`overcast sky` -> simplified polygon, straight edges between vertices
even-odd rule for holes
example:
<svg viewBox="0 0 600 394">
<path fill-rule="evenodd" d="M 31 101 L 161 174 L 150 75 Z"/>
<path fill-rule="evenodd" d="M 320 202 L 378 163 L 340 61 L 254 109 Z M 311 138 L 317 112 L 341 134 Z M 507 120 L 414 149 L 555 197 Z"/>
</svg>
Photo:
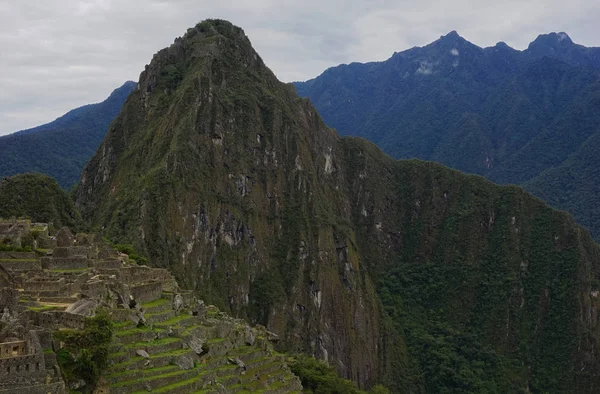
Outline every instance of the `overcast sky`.
<svg viewBox="0 0 600 394">
<path fill-rule="evenodd" d="M 565 30 L 575 42 L 588 46 L 600 46 L 600 0 L 457 0 L 453 1 L 431 0 L 245 0 L 0 0 L 0 135 L 46 123 L 78 106 L 104 100 L 112 90 L 127 80 L 138 80 L 139 74 L 155 52 L 169 45 L 189 27 L 206 18 L 227 19 L 242 27 L 269 67 L 284 81 L 303 80 L 315 77 L 330 66 L 355 61 L 385 60 L 395 51 L 425 45 L 452 30 L 479 46 L 490 46 L 501 40 L 518 49 L 523 49 L 540 33 Z"/>
</svg>

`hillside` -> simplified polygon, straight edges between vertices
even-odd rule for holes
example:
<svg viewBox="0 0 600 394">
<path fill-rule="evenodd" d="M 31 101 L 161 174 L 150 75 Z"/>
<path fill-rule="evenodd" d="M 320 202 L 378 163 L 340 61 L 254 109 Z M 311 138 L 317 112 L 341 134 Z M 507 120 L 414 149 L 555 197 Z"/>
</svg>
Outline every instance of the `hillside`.
<svg viewBox="0 0 600 394">
<path fill-rule="evenodd" d="M 37 172 L 46 174 L 56 179 L 62 188 L 68 189 L 77 182 L 84 166 L 99 146 L 110 124 L 119 113 L 123 104 L 131 91 L 135 88 L 135 83 L 129 81 L 111 93 L 109 97 L 101 103 L 87 105 L 73 110 L 52 122 L 41 126 L 0 137 L 0 177 L 30 172 Z"/>
<path fill-rule="evenodd" d="M 81 224 L 81 218 L 75 205 L 65 191 L 61 189 L 55 180 L 43 174 L 27 173 L 10 177 L 6 177 L 0 180 L 0 217 L 5 219 L 26 217 L 36 222 L 52 222 L 58 228 L 65 226 L 80 228 Z"/>
<path fill-rule="evenodd" d="M 156 54 L 93 158 L 86 166 L 74 196 L 84 218 L 112 239 L 131 243 L 156 266 L 169 268 L 183 287 L 194 289 L 202 298 L 235 315 L 263 325 L 280 336 L 280 350 L 307 352 L 325 360 L 364 388 L 383 381 L 393 392 L 594 392 L 599 383 L 597 292 L 600 285 L 600 248 L 566 213 L 555 211 L 517 187 L 497 186 L 477 176 L 469 176 L 428 161 L 395 161 L 364 140 L 340 137 L 324 123 L 310 103 L 296 95 L 293 86 L 279 82 L 254 50 L 242 30 L 222 20 L 207 20 L 194 27 L 170 46 Z"/>
<path fill-rule="evenodd" d="M 587 48 L 573 43 L 565 33 L 541 35 L 524 51 L 517 51 L 502 43 L 482 49 L 452 32 L 429 45 L 396 53 L 385 62 L 343 65 L 329 69 L 314 80 L 295 84 L 299 95 L 310 98 L 328 125 L 337 129 L 341 134 L 362 137 L 374 142 L 394 158 L 417 158 L 436 161 L 465 172 L 482 175 L 497 183 L 523 185 L 555 207 L 568 210 L 596 236 L 600 238 L 600 217 L 589 212 L 597 209 L 587 203 L 596 199 L 591 189 L 597 188 L 598 178 L 589 178 L 590 188 L 569 178 L 553 179 L 554 174 L 565 173 L 567 167 L 576 174 L 591 168 L 600 169 L 597 161 L 578 154 L 588 141 L 598 138 L 600 131 L 600 118 L 597 109 L 600 104 L 600 48 Z"/>
</svg>

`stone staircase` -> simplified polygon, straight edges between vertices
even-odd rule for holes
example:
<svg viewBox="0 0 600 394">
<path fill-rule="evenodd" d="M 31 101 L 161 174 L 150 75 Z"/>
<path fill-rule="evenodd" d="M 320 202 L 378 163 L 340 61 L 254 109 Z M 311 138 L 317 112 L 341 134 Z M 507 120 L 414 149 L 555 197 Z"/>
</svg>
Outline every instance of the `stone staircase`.
<svg viewBox="0 0 600 394">
<path fill-rule="evenodd" d="M 111 393 L 250 393 L 300 393 L 302 389 L 299 379 L 291 373 L 283 356 L 274 352 L 265 330 L 251 328 L 241 320 L 230 318 L 213 307 L 209 307 L 206 316 L 195 316 L 186 311 L 177 314 L 172 308 L 170 301 L 167 297 L 142 305 L 146 322 L 144 326 L 138 327 L 131 321 L 115 322 L 115 333 L 109 356 L 110 367 L 104 376 Z M 190 344 L 194 341 L 201 341 L 202 349 L 193 350 Z"/>
</svg>

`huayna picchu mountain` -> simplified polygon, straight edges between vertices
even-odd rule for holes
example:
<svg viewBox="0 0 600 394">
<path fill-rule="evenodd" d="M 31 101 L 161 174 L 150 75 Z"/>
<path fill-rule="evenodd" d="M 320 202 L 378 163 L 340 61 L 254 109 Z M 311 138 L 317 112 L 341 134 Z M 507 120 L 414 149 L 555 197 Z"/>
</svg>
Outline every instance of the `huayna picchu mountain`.
<svg viewBox="0 0 600 394">
<path fill-rule="evenodd" d="M 431 162 L 392 160 L 372 144 L 358 138 L 341 138 L 325 125 L 309 101 L 298 97 L 293 86 L 279 82 L 255 51 L 242 30 L 222 20 L 207 20 L 188 30 L 169 47 L 157 53 L 141 75 L 138 84 L 83 173 L 75 195 L 83 217 L 112 240 L 130 242 L 156 266 L 169 268 L 183 287 L 194 289 L 202 299 L 253 323 L 262 323 L 279 336 L 282 351 L 314 353 L 364 388 L 383 381 L 393 392 L 597 392 L 600 382 L 598 309 L 600 305 L 600 248 L 568 214 L 554 210 L 517 187 L 497 186 L 478 176 L 469 176 Z"/>
<path fill-rule="evenodd" d="M 0 136 L 0 178 L 28 172 L 44 173 L 55 178 L 61 187 L 67 190 L 77 182 L 84 166 L 97 149 L 103 139 L 110 124 L 119 113 L 128 95 L 135 87 L 135 82 L 129 81 L 115 89 L 107 99 L 100 103 L 86 105 L 72 110 L 50 123 L 4 136 Z"/>
<path fill-rule="evenodd" d="M 541 35 L 523 51 L 514 50 L 502 42 L 492 47 L 481 48 L 464 39 L 454 31 L 430 44 L 397 53 L 384 62 L 356 63 L 330 68 L 315 79 L 294 84 L 300 95 L 311 99 L 326 123 L 342 134 L 363 137 L 377 144 L 385 152 L 398 159 L 413 158 L 436 161 L 465 172 L 482 175 L 495 182 L 521 185 L 557 208 L 567 210 L 600 240 L 600 211 L 598 204 L 599 177 L 593 175 L 600 171 L 599 162 L 594 156 L 585 153 L 600 136 L 600 48 L 588 48 L 575 44 L 564 32 Z"/>
</svg>

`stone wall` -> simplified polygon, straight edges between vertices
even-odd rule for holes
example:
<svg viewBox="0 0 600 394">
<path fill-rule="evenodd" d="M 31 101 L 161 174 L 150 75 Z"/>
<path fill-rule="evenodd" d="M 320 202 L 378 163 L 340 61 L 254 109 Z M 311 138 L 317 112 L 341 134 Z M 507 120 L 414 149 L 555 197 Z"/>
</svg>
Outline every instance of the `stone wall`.
<svg viewBox="0 0 600 394">
<path fill-rule="evenodd" d="M 17 307 L 19 298 L 19 291 L 15 289 L 9 287 L 0 289 L 0 312 L 7 308 L 11 311 L 15 311 Z"/>
<path fill-rule="evenodd" d="M 13 394 L 17 393 L 38 394 L 65 394 L 66 392 L 65 386 L 63 382 L 55 382 L 57 383 L 42 384 L 38 384 L 22 385 L 17 388 L 15 387 L 3 388 L 0 385 L 0 394 Z"/>
<path fill-rule="evenodd" d="M 98 260 L 94 261 L 94 268 L 97 269 L 119 269 L 123 267 L 123 262 L 120 260 L 111 259 L 113 260 Z"/>
<path fill-rule="evenodd" d="M 40 238 L 37 240 L 37 244 L 38 248 L 47 249 L 52 249 L 56 248 L 56 240 L 57 239 L 53 238 L 48 237 L 50 238 Z"/>
<path fill-rule="evenodd" d="M 29 292 L 38 292 L 47 291 L 62 292 L 66 292 L 66 282 L 64 278 L 33 278 L 23 283 L 23 287 L 24 291 Z"/>
<path fill-rule="evenodd" d="M 12 252 L 0 252 L 0 259 L 37 259 L 37 256 L 35 252 L 14 252 L 10 251 Z"/>
<path fill-rule="evenodd" d="M 23 340 L 22 341 L 4 342 L 0 344 L 0 358 L 7 358 L 19 356 L 27 355 L 27 342 Z"/>
<path fill-rule="evenodd" d="M 75 257 L 69 258 L 65 258 L 43 257 L 41 260 L 41 265 L 44 269 L 53 270 L 63 270 L 84 269 L 89 268 L 90 262 L 87 258 Z"/>
<path fill-rule="evenodd" d="M 108 294 L 108 286 L 106 282 L 102 280 L 95 281 L 86 283 L 81 286 L 81 293 L 86 295 L 89 298 L 104 298 L 105 295 Z"/>
<path fill-rule="evenodd" d="M 34 270 L 38 271 L 42 269 L 42 265 L 39 260 L 13 260 L 3 259 L 5 260 L 0 259 L 0 263 L 6 270 L 13 271 L 34 271 Z"/>
<path fill-rule="evenodd" d="M 33 377 L 43 377 L 45 369 L 45 364 L 41 355 L 35 354 L 33 355 L 29 355 L 7 358 L 0 359 L 0 382 L 5 379 L 14 381 L 21 377 L 25 379 L 30 379 Z"/>
<path fill-rule="evenodd" d="M 145 303 L 153 301 L 161 298 L 162 292 L 162 284 L 159 282 L 151 282 L 146 284 L 131 286 L 130 289 L 130 293 L 134 298 L 138 302 Z"/>
<path fill-rule="evenodd" d="M 83 316 L 65 312 L 43 312 L 41 313 L 37 313 L 35 317 L 36 323 L 38 326 L 50 329 L 66 328 L 77 329 L 83 329 L 87 320 L 86 316 Z"/>
</svg>

